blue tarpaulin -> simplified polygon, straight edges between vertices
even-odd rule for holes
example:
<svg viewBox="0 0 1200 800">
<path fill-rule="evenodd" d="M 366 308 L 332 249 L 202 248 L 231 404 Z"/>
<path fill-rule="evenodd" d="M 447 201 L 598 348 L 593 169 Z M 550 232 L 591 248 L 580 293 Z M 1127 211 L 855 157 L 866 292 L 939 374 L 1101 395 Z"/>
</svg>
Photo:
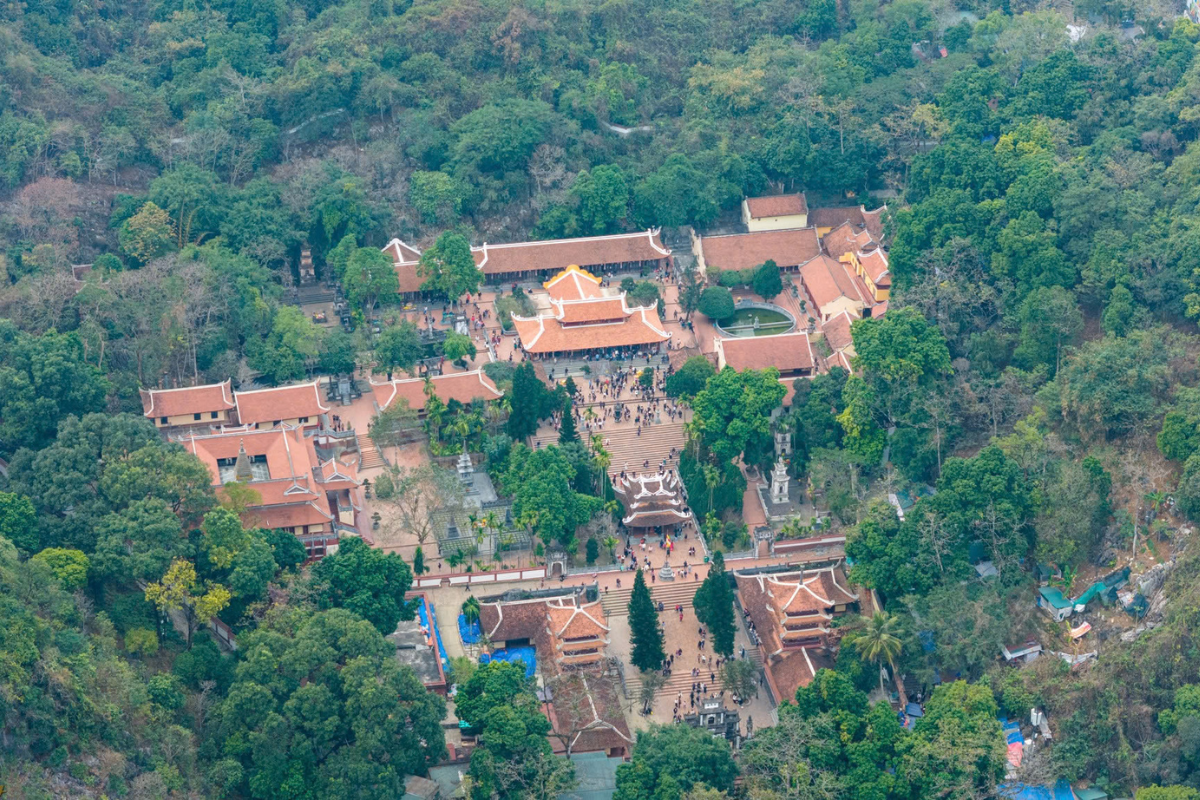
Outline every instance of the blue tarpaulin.
<svg viewBox="0 0 1200 800">
<path fill-rule="evenodd" d="M 464 614 L 458 614 L 458 625 L 462 641 L 466 644 L 474 644 L 478 643 L 481 637 L 481 630 L 478 621 L 468 624 Z"/>
<path fill-rule="evenodd" d="M 1056 783 L 1053 792 L 1053 800 L 1076 800 L 1068 782 L 1064 779 L 1059 779 Z"/>
<path fill-rule="evenodd" d="M 1033 786 L 1017 783 L 1000 785 L 999 790 L 999 796 L 1013 800 L 1056 800 L 1049 787 Z"/>
<path fill-rule="evenodd" d="M 909 717 L 923 717 L 923 711 L 919 704 L 910 702 L 906 705 L 905 712 Z"/>
</svg>

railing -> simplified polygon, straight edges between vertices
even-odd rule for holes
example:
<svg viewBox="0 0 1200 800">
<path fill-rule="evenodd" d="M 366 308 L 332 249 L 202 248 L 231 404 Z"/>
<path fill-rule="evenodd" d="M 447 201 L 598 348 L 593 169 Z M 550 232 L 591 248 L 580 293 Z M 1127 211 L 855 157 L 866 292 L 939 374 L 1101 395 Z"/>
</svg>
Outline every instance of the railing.
<svg viewBox="0 0 1200 800">
<path fill-rule="evenodd" d="M 546 567 L 515 569 L 473 573 L 458 573 L 445 575 L 421 577 L 414 581 L 414 588 L 431 588 L 440 586 L 444 581 L 450 585 L 471 585 L 504 583 L 546 578 L 547 574 Z"/>
<path fill-rule="evenodd" d="M 217 617 L 213 617 L 209 622 L 209 626 L 214 635 L 232 651 L 236 651 L 238 647 L 235 635 L 231 628 Z"/>
</svg>

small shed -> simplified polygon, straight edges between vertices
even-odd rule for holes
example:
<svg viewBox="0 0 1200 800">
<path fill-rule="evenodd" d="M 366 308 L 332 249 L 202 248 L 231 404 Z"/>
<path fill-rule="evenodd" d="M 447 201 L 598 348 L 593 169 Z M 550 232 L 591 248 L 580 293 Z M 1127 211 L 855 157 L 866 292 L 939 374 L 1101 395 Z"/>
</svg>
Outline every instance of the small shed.
<svg viewBox="0 0 1200 800">
<path fill-rule="evenodd" d="M 1037 601 L 1037 606 L 1056 621 L 1063 621 L 1073 614 L 1074 603 L 1063 595 L 1059 588 L 1046 586 L 1038 588 Z"/>
<path fill-rule="evenodd" d="M 1042 645 L 1035 641 L 1031 640 L 1021 645 L 1012 647 L 1006 646 L 1002 646 L 1002 652 L 1004 657 L 1007 662 L 1019 661 L 1024 662 L 1029 662 L 1035 660 L 1043 651 Z"/>
<path fill-rule="evenodd" d="M 1090 787 L 1092 788 L 1078 788 L 1074 790 L 1076 800 L 1108 800 L 1108 793 L 1098 788 Z"/>
</svg>

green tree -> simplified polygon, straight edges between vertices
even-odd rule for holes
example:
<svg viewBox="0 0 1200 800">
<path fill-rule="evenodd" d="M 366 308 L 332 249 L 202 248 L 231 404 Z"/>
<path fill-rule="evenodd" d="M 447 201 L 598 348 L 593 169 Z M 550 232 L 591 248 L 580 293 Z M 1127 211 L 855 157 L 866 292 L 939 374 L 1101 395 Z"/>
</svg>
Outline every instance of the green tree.
<svg viewBox="0 0 1200 800">
<path fill-rule="evenodd" d="M 372 548 L 359 538 L 351 537 L 342 541 L 337 552 L 319 561 L 312 570 L 313 587 L 316 601 L 321 608 L 346 608 L 369 622 L 383 635 L 393 634 L 400 620 L 412 620 L 416 609 L 403 599 L 412 584 L 412 571 L 398 554 L 385 552 Z"/>
<path fill-rule="evenodd" d="M 420 576 L 429 570 L 425 563 L 425 558 L 423 548 L 418 546 L 414 552 L 412 570 L 415 576 Z"/>
<path fill-rule="evenodd" d="M 659 624 L 658 615 L 645 582 L 643 571 L 639 569 L 635 576 L 633 590 L 629 604 L 629 622 L 633 649 L 632 662 L 639 670 L 646 671 L 659 669 L 665 657 L 663 646 L 663 634 Z"/>
<path fill-rule="evenodd" d="M 509 457 L 508 468 L 502 479 L 503 488 L 514 497 L 513 514 L 522 524 L 526 525 L 547 545 L 555 541 L 570 549 L 574 549 L 576 529 L 588 522 L 602 507 L 602 499 L 581 494 L 573 489 L 571 478 L 575 473 L 563 448 L 551 446 L 532 451 L 522 444 L 514 447 Z"/>
<path fill-rule="evenodd" d="M 190 651 L 194 633 L 200 626 L 205 624 L 227 606 L 231 598 L 230 591 L 220 584 L 202 583 L 198 581 L 194 565 L 189 561 L 176 559 L 159 581 L 148 585 L 145 591 L 146 600 L 154 604 L 163 616 L 178 612 L 182 614 L 186 622 L 187 646 Z"/>
<path fill-rule="evenodd" d="M 241 651 L 249 655 L 239 663 L 229 692 L 210 712 L 221 765 L 234 765 L 232 788 L 246 796 L 264 800 L 286 796 L 333 797 L 343 795 L 349 785 L 362 796 L 400 797 L 407 775 L 422 774 L 445 755 L 444 738 L 440 725 L 444 712 L 444 701 L 424 688 L 414 673 L 396 662 L 395 649 L 370 623 L 345 610 L 336 609 L 308 615 L 294 614 L 278 625 L 267 624 L 240 639 Z"/>
<path fill-rule="evenodd" d="M 30 498 L 15 493 L 0 492 L 0 537 L 14 544 L 20 549 L 28 553 L 36 550 L 40 542 L 37 529 L 35 508 Z"/>
<path fill-rule="evenodd" d="M 550 416 L 555 409 L 553 394 L 537 376 L 531 362 L 525 361 L 518 366 L 514 373 L 511 390 L 506 393 L 506 399 L 510 407 L 510 413 L 507 425 L 508 434 L 515 440 L 520 441 L 536 433 L 540 421 Z"/>
<path fill-rule="evenodd" d="M 569 394 L 563 410 L 559 439 L 560 444 L 567 444 L 579 441 L 576 423 L 574 417 L 573 405 L 570 400 Z"/>
<path fill-rule="evenodd" d="M 1014 359 L 1028 370 L 1040 364 L 1050 366 L 1055 373 L 1060 368 L 1064 349 L 1075 345 L 1083 330 L 1083 318 L 1072 294 L 1060 286 L 1035 288 L 1022 303 L 1019 314 L 1021 322 L 1020 343 L 1014 353 Z"/>
<path fill-rule="evenodd" d="M 736 629 L 733 606 L 734 598 L 729 576 L 725 571 L 724 558 L 719 550 L 713 554 L 708 574 L 697 590 L 693 602 L 698 620 L 709 629 L 713 642 L 713 651 L 722 656 L 729 657 L 733 652 Z"/>
<path fill-rule="evenodd" d="M 705 388 L 708 379 L 716 373 L 716 369 L 707 358 L 698 355 L 688 358 L 681 367 L 667 376 L 665 389 L 668 396 L 675 398 L 690 398 Z"/>
<path fill-rule="evenodd" d="M 738 770 L 728 743 L 722 738 L 712 736 L 705 730 L 688 726 L 653 726 L 639 733 L 631 761 L 618 767 L 614 800 L 640 800 L 646 798 L 665 799 L 680 796 L 694 788 L 707 788 L 731 793 Z"/>
<path fill-rule="evenodd" d="M 767 300 L 771 300 L 783 291 L 783 284 L 779 268 L 773 260 L 768 260 L 755 268 L 751 282 L 751 287 L 756 294 Z"/>
<path fill-rule="evenodd" d="M 381 251 L 374 248 L 361 248 L 356 250 L 350 258 L 341 281 L 348 301 L 356 305 L 361 305 L 366 316 L 370 316 L 377 306 L 394 304 L 398 298 L 399 286 L 398 277 L 390 257 Z"/>
<path fill-rule="evenodd" d="M 772 413 L 780 406 L 787 389 L 778 381 L 778 371 L 774 369 L 737 371 L 727 367 L 708 380 L 705 389 L 694 396 L 691 403 L 693 410 L 692 429 L 705 449 L 713 455 L 717 463 L 725 463 L 741 456 L 749 463 L 759 463 L 770 460 L 773 447 L 770 422 Z"/>
<path fill-rule="evenodd" d="M 464 294 L 477 292 L 481 279 L 481 271 L 476 267 L 467 239 L 459 233 L 446 232 L 441 234 L 434 245 L 423 252 L 417 268 L 418 276 L 422 278 L 421 290 L 431 292 L 450 300 L 456 300 Z"/>
<path fill-rule="evenodd" d="M 443 357 L 455 362 L 464 362 L 468 358 L 475 358 L 477 351 L 476 345 L 467 334 L 448 333 L 443 342 Z"/>
<path fill-rule="evenodd" d="M 629 189 L 623 171 L 615 165 L 600 165 L 578 173 L 569 193 L 579 203 L 576 212 L 585 235 L 599 235 L 611 233 L 619 230 L 627 212 L 629 201 Z"/>
<path fill-rule="evenodd" d="M 466 192 L 461 183 L 451 175 L 436 171 L 415 171 L 410 179 L 409 201 L 421 216 L 423 222 L 430 225 L 448 225 L 454 223 L 461 213 Z"/>
<path fill-rule="evenodd" d="M 152 202 L 146 202 L 138 212 L 121 224 L 118 234 L 121 250 L 127 257 L 139 264 L 145 264 L 172 251 L 175 246 L 175 229 L 167 212 Z"/>
<path fill-rule="evenodd" d="M 96 526 L 96 543 L 93 555 L 93 569 L 100 576 L 121 581 L 151 581 L 164 573 L 173 559 L 190 557 L 194 553 L 177 515 L 163 500 L 153 498 L 137 501 L 122 510 L 105 515 Z M 241 528 L 235 516 L 233 521 Z"/>
<path fill-rule="evenodd" d="M 1146 787 L 1140 788 L 1135 795 L 1135 800 L 1200 800 L 1200 790 L 1190 787 L 1179 785 L 1163 787 L 1153 785 Z"/>
<path fill-rule="evenodd" d="M 860 635 L 855 639 L 854 644 L 859 654 L 866 660 L 880 664 L 886 663 L 889 667 L 899 693 L 901 708 L 907 707 L 907 700 L 902 679 L 896 667 L 896 662 L 901 653 L 902 647 L 900 628 L 900 620 L 885 611 L 877 611 L 867 622 Z M 883 692 L 883 679 L 881 670 L 880 675 L 880 688 Z"/>
<path fill-rule="evenodd" d="M 451 162 L 458 174 L 466 176 L 476 171 L 484 173 L 499 173 L 524 169 L 534 150 L 547 136 L 554 117 L 551 107 L 544 102 L 519 99 L 508 99 L 486 105 L 464 116 L 453 125 L 452 132 L 457 138 L 452 150 Z"/>
<path fill-rule="evenodd" d="M 72 591 L 83 588 L 87 583 L 89 564 L 89 558 L 79 550 L 59 548 L 47 548 L 33 556 L 30 560 L 36 563 L 45 564 L 60 582 L 65 590 Z"/>
<path fill-rule="evenodd" d="M 710 286 L 704 290 L 700 297 L 697 308 L 705 316 L 718 323 L 728 319 L 733 316 L 735 309 L 732 295 L 728 288 L 720 286 Z"/>
<path fill-rule="evenodd" d="M 374 350 L 377 370 L 389 373 L 398 370 L 411 373 L 417 361 L 423 357 L 424 349 L 418 329 L 412 322 L 405 320 L 396 325 L 385 328 L 376 341 Z"/>
</svg>

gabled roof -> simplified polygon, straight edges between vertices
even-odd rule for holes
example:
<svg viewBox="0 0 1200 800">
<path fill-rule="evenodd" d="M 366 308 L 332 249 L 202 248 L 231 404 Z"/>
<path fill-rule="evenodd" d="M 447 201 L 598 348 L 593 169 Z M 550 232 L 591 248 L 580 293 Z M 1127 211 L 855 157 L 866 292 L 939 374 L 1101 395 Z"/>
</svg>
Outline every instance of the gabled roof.
<svg viewBox="0 0 1200 800">
<path fill-rule="evenodd" d="M 382 248 L 383 252 L 392 258 L 399 284 L 398 291 L 403 294 L 408 294 L 418 292 L 424 280 L 417 274 L 417 268 L 422 252 L 397 238 L 395 238 Z"/>
<path fill-rule="evenodd" d="M 802 193 L 790 194 L 766 197 L 746 198 L 747 209 L 751 218 L 758 219 L 773 217 L 800 215 L 806 214 L 808 209 L 805 195 Z"/>
<path fill-rule="evenodd" d="M 881 249 L 877 248 L 863 252 L 856 253 L 865 273 L 876 287 L 890 287 L 891 281 L 888 258 Z"/>
<path fill-rule="evenodd" d="M 319 380 L 313 382 L 284 387 L 234 393 L 238 411 L 239 422 L 245 425 L 303 418 L 314 419 L 331 410 L 321 402 Z"/>
<path fill-rule="evenodd" d="M 430 377 L 434 392 L 444 403 L 454 399 L 465 405 L 476 399 L 489 400 L 499 399 L 503 394 L 481 369 L 468 372 L 451 373 Z M 385 410 L 398 398 L 406 399 L 410 408 L 418 411 L 424 409 L 427 399 L 425 393 L 425 379 L 419 377 L 380 382 L 371 381 L 371 387 L 380 410 Z"/>
<path fill-rule="evenodd" d="M 804 228 L 770 231 L 762 231 L 740 234 L 698 237 L 697 244 L 704 259 L 706 269 L 733 270 L 753 269 L 771 259 L 781 268 L 796 267 L 816 257 L 822 251 L 815 227 Z"/>
<path fill-rule="evenodd" d="M 774 366 L 782 373 L 810 370 L 814 367 L 815 361 L 807 331 L 794 331 L 789 333 L 766 336 L 719 337 L 720 345 L 726 364 L 739 372 L 748 369 L 759 370 Z"/>
<path fill-rule="evenodd" d="M 158 389 L 140 390 L 145 416 L 150 419 L 165 417 L 193 415 L 197 413 L 206 414 L 215 411 L 230 410 L 235 407 L 231 387 L 231 381 L 227 380 L 221 383 L 164 390 Z"/>
<path fill-rule="evenodd" d="M 575 265 L 570 265 L 564 270 L 543 284 L 552 300 L 573 300 L 602 297 L 603 292 L 600 286 L 602 279 Z"/>
<path fill-rule="evenodd" d="M 803 284 L 820 310 L 841 298 L 846 297 L 865 306 L 870 304 L 870 300 L 865 291 L 848 271 L 844 264 L 822 254 L 801 266 L 800 271 Z"/>
<path fill-rule="evenodd" d="M 851 332 L 852 320 L 848 312 L 842 311 L 823 324 L 821 329 L 826 341 L 832 350 L 836 352 L 852 347 L 853 343 Z"/>
<path fill-rule="evenodd" d="M 658 228 L 642 232 L 570 239 L 514 243 L 496 245 L 487 243 L 471 250 L 477 266 L 487 275 L 512 274 L 566 269 L 570 266 L 590 267 L 624 263 L 663 260 L 672 252 L 662 244 Z"/>
<path fill-rule="evenodd" d="M 821 242 L 826 253 L 835 259 L 839 259 L 847 253 L 866 250 L 869 245 L 875 241 L 870 231 L 860 225 L 847 221 L 833 228 L 821 238 Z"/>
</svg>

